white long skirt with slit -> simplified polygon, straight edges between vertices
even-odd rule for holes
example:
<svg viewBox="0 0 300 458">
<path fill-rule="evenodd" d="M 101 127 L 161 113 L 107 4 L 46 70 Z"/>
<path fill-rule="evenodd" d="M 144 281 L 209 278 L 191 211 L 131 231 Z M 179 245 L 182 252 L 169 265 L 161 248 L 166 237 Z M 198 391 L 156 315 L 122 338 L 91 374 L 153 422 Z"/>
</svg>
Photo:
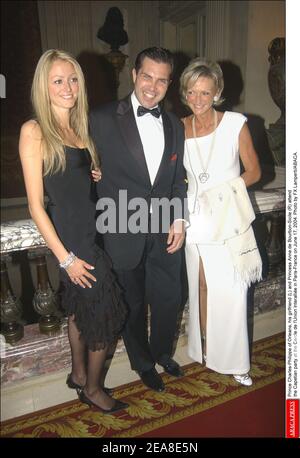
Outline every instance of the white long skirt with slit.
<svg viewBox="0 0 300 458">
<path fill-rule="evenodd" d="M 248 372 L 250 368 L 247 322 L 247 288 L 234 281 L 234 271 L 229 252 L 225 245 L 206 245 L 186 244 L 186 259 L 189 288 L 189 317 L 188 340 L 188 354 L 194 360 L 202 363 L 202 356 L 201 333 L 199 318 L 199 255 L 202 259 L 207 285 L 207 314 L 206 337 L 206 366 L 214 371 L 225 374 L 243 374 Z"/>
</svg>

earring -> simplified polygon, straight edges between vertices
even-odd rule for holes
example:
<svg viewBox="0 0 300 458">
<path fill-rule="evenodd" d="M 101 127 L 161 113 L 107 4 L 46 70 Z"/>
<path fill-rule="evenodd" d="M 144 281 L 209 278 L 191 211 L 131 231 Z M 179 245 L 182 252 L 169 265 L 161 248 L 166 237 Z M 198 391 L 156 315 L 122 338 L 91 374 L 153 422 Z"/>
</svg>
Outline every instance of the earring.
<svg viewBox="0 0 300 458">
<path fill-rule="evenodd" d="M 219 96 L 214 96 L 214 99 L 213 97 L 214 102 L 217 102 L 219 98 L 217 97 Z"/>
</svg>

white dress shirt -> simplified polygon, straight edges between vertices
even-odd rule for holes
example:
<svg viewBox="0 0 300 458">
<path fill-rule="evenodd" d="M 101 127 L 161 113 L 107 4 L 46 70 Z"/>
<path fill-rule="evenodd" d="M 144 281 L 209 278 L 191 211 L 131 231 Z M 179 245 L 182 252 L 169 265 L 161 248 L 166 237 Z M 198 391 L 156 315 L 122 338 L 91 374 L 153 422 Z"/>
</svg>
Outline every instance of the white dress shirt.
<svg viewBox="0 0 300 458">
<path fill-rule="evenodd" d="M 131 100 L 134 114 L 143 147 L 146 162 L 150 178 L 151 184 L 153 185 L 161 162 L 164 150 L 165 144 L 162 116 L 157 118 L 150 113 L 147 113 L 142 116 L 137 116 L 137 110 L 140 104 L 133 91 L 131 96 Z M 174 221 L 184 221 L 187 226 L 190 224 L 184 219 L 177 219 Z M 152 206 L 150 203 L 150 213 L 152 213 Z"/>
<path fill-rule="evenodd" d="M 139 117 L 137 115 L 137 109 L 140 104 L 133 91 L 131 99 L 135 118 L 142 143 L 146 162 L 150 178 L 151 183 L 153 186 L 162 158 L 165 144 L 162 117 L 157 118 L 150 113 L 147 113 Z"/>
</svg>

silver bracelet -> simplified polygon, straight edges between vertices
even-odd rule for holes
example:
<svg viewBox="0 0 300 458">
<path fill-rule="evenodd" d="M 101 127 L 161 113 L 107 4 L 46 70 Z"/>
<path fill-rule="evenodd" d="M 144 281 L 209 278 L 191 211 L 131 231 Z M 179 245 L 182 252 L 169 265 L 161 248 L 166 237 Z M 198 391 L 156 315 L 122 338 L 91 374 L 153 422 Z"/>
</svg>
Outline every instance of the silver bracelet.
<svg viewBox="0 0 300 458">
<path fill-rule="evenodd" d="M 75 261 L 76 257 L 73 252 L 69 252 L 69 254 L 65 260 L 63 262 L 59 263 L 60 268 L 67 269 Z"/>
</svg>

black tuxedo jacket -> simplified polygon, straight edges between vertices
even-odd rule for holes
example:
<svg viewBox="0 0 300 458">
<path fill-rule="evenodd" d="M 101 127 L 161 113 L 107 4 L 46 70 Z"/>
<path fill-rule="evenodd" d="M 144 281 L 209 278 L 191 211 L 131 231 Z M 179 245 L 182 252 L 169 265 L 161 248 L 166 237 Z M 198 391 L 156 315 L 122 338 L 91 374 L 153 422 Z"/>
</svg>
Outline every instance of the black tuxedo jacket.
<svg viewBox="0 0 300 458">
<path fill-rule="evenodd" d="M 127 190 L 127 200 L 135 198 L 143 198 L 149 203 L 151 198 L 164 198 L 171 199 L 175 197 L 181 199 L 183 213 L 179 216 L 185 219 L 184 208 L 184 200 L 186 196 L 186 174 L 183 166 L 184 134 L 183 123 L 173 114 L 162 111 L 162 115 L 165 141 L 165 146 L 160 166 L 153 185 L 151 183 L 142 145 L 134 115 L 130 95 L 123 100 L 105 105 L 93 111 L 90 116 L 90 131 L 100 157 L 102 173 L 102 178 L 97 184 L 98 199 L 109 198 L 116 203 L 116 217 L 117 233 L 103 233 L 104 248 L 110 256 L 116 269 L 132 269 L 140 262 L 144 249 L 147 234 L 140 232 L 134 234 L 118 227 L 119 219 L 119 190 Z M 160 234 L 162 249 L 166 249 L 167 234 Z M 135 211 L 127 211 L 127 221 Z M 123 206 L 121 210 L 124 214 Z M 173 220 L 171 215 L 171 224 Z"/>
</svg>

